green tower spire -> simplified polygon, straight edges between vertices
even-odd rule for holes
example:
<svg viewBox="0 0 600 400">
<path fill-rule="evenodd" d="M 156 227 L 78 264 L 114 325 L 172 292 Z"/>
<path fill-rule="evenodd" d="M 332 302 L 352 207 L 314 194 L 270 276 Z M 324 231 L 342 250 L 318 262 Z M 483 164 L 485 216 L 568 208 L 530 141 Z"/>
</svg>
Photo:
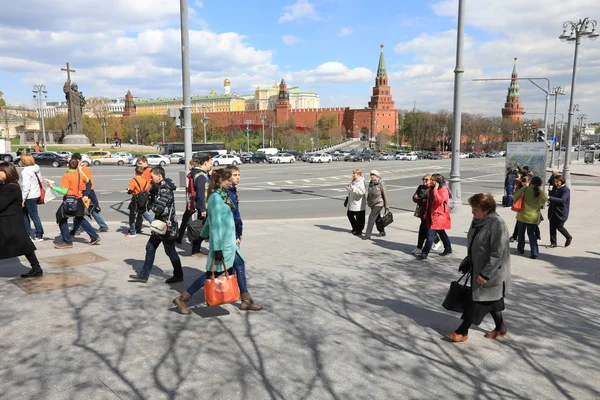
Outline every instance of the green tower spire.
<svg viewBox="0 0 600 400">
<path fill-rule="evenodd" d="M 508 97 L 518 97 L 520 96 L 518 80 L 518 75 L 516 66 L 517 62 L 517 58 L 515 56 L 514 60 L 514 64 L 511 79 L 511 81 L 508 92 Z"/>
<path fill-rule="evenodd" d="M 384 53 L 384 43 L 380 45 L 381 50 L 378 67 L 377 74 L 377 78 L 383 78 L 387 79 L 387 73 L 385 64 Z"/>
</svg>

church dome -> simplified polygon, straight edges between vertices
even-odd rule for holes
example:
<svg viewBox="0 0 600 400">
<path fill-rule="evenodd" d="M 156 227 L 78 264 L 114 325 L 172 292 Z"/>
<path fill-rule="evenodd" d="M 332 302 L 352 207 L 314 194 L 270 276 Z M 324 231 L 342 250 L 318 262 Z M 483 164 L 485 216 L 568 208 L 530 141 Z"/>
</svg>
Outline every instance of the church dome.
<svg viewBox="0 0 600 400">
<path fill-rule="evenodd" d="M 229 80 L 231 79 L 227 78 L 224 80 L 224 86 L 230 86 L 231 81 Z"/>
<path fill-rule="evenodd" d="M 216 95 L 217 94 L 215 90 L 211 90 L 210 93 L 210 95 Z"/>
</svg>

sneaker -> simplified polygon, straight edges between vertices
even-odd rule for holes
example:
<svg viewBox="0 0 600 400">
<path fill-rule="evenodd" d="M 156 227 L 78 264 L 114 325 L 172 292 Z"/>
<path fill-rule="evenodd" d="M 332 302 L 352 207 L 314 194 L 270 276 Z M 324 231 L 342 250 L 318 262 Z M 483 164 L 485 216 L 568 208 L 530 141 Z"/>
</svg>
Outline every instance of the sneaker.
<svg viewBox="0 0 600 400">
<path fill-rule="evenodd" d="M 452 254 L 452 250 L 444 250 L 443 252 L 438 255 L 443 256 L 445 256 L 449 254 Z"/>
<path fill-rule="evenodd" d="M 56 249 L 63 249 L 72 248 L 73 246 L 73 244 L 71 243 L 63 242 L 58 244 L 57 244 L 53 247 Z"/>
<path fill-rule="evenodd" d="M 125 237 L 137 237 L 137 234 L 135 233 L 129 232 L 125 234 Z"/>
<path fill-rule="evenodd" d="M 130 280 L 133 281 L 137 282 L 146 283 L 148 280 L 148 278 L 140 275 L 138 274 L 131 274 L 133 275 L 129 275 Z"/>
<path fill-rule="evenodd" d="M 203 255 L 204 257 L 204 254 L 200 252 L 196 253 L 192 253 L 191 255 L 192 257 L 201 258 Z"/>
<path fill-rule="evenodd" d="M 430 248 L 434 251 L 437 251 L 441 246 L 442 245 L 441 242 L 437 242 L 439 243 L 433 243 L 432 247 Z"/>
<path fill-rule="evenodd" d="M 386 236 L 386 232 L 380 232 L 378 236 L 381 237 L 385 237 Z"/>
<path fill-rule="evenodd" d="M 359 237 L 363 235 L 363 234 L 362 230 L 361 232 L 357 232 L 353 233 L 354 236 L 358 236 Z"/>
<path fill-rule="evenodd" d="M 564 246 L 565 246 L 565 248 L 570 246 L 570 245 L 572 242 L 572 238 L 568 238 L 570 239 L 567 239 Z"/>
<path fill-rule="evenodd" d="M 102 227 L 98 229 L 97 232 L 101 232 L 100 233 L 104 232 L 108 232 L 109 230 L 109 228 L 107 227 Z"/>
<path fill-rule="evenodd" d="M 549 248 L 557 248 L 557 244 L 552 244 L 547 247 Z"/>
<path fill-rule="evenodd" d="M 96 238 L 90 240 L 90 242 L 88 242 L 88 245 L 95 245 L 101 240 L 100 237 L 96 237 Z"/>
<path fill-rule="evenodd" d="M 411 254 L 416 255 L 414 256 L 419 255 L 420 255 L 422 250 L 417 247 L 416 248 L 412 250 Z"/>
<path fill-rule="evenodd" d="M 420 253 L 417 257 L 418 258 L 422 260 L 426 260 L 428 257 L 428 255 Z"/>
<path fill-rule="evenodd" d="M 40 237 L 36 237 L 31 239 L 32 241 L 32 242 L 36 243 L 45 241 L 44 240 L 44 239 Z"/>
<path fill-rule="evenodd" d="M 510 242 L 512 243 L 516 241 L 516 238 L 512 237 L 510 237 L 509 239 L 509 243 Z"/>
<path fill-rule="evenodd" d="M 183 281 L 183 277 L 177 276 L 172 276 L 172 277 L 166 280 L 165 282 L 168 284 L 177 283 L 177 282 L 181 282 Z"/>
</svg>

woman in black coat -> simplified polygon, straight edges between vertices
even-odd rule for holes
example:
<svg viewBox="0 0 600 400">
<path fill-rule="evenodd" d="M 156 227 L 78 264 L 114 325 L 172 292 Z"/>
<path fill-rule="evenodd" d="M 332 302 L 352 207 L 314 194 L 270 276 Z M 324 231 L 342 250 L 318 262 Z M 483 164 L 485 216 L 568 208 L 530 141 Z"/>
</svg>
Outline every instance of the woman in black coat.
<svg viewBox="0 0 600 400">
<path fill-rule="evenodd" d="M 549 203 L 548 212 L 548 216 L 550 231 L 550 248 L 557 248 L 557 230 L 566 238 L 565 247 L 568 247 L 572 241 L 572 237 L 568 231 L 564 228 L 564 224 L 568 219 L 570 207 L 570 189 L 566 186 L 564 177 L 560 175 L 556 175 L 554 181 L 554 193 L 548 197 Z"/>
<path fill-rule="evenodd" d="M 32 269 L 27 273 L 20 276 L 24 278 L 37 277 L 44 275 L 35 253 L 36 248 L 26 230 L 23 217 L 22 206 L 23 201 L 20 186 L 18 182 L 19 175 L 14 165 L 4 162 L 0 164 L 0 259 L 6 259 L 25 255 L 30 264 Z"/>
</svg>

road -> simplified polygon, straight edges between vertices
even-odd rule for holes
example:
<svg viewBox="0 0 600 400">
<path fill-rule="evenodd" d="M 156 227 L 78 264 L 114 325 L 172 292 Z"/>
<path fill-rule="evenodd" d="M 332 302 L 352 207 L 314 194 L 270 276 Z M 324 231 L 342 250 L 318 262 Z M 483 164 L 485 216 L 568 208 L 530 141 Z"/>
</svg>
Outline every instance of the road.
<svg viewBox="0 0 600 400">
<path fill-rule="evenodd" d="M 333 162 L 329 164 L 310 164 L 301 162 L 293 164 L 246 164 L 241 166 L 242 178 L 239 190 L 242 213 L 245 220 L 293 218 L 334 217 L 344 214 L 343 201 L 346 195 L 345 187 L 350 181 L 352 168 L 361 168 L 367 180 L 369 170 L 375 169 L 379 171 L 389 190 L 392 210 L 411 211 L 414 207 L 411 197 L 422 176 L 426 173 L 441 173 L 448 178 L 450 169 L 450 160 L 420 160 L 415 162 L 403 161 L 375 161 L 368 163 Z M 125 187 L 133 175 L 133 166 L 92 166 L 93 176 L 104 219 L 108 221 L 125 221 L 127 217 L 127 206 L 130 198 L 125 192 Z M 461 159 L 462 202 L 466 203 L 469 196 L 479 192 L 491 192 L 501 201 L 504 178 L 504 158 L 483 158 L 479 159 Z M 41 221 L 53 221 L 57 202 L 40 207 Z M 43 177 L 60 182 L 62 170 L 50 168 L 42 168 Z M 179 173 L 184 165 L 171 165 L 166 167 L 167 176 L 179 183 Z M 176 193 L 176 210 L 183 213 L 185 203 L 185 189 L 179 188 Z M 577 179 L 575 185 L 598 185 L 598 179 Z"/>
</svg>

